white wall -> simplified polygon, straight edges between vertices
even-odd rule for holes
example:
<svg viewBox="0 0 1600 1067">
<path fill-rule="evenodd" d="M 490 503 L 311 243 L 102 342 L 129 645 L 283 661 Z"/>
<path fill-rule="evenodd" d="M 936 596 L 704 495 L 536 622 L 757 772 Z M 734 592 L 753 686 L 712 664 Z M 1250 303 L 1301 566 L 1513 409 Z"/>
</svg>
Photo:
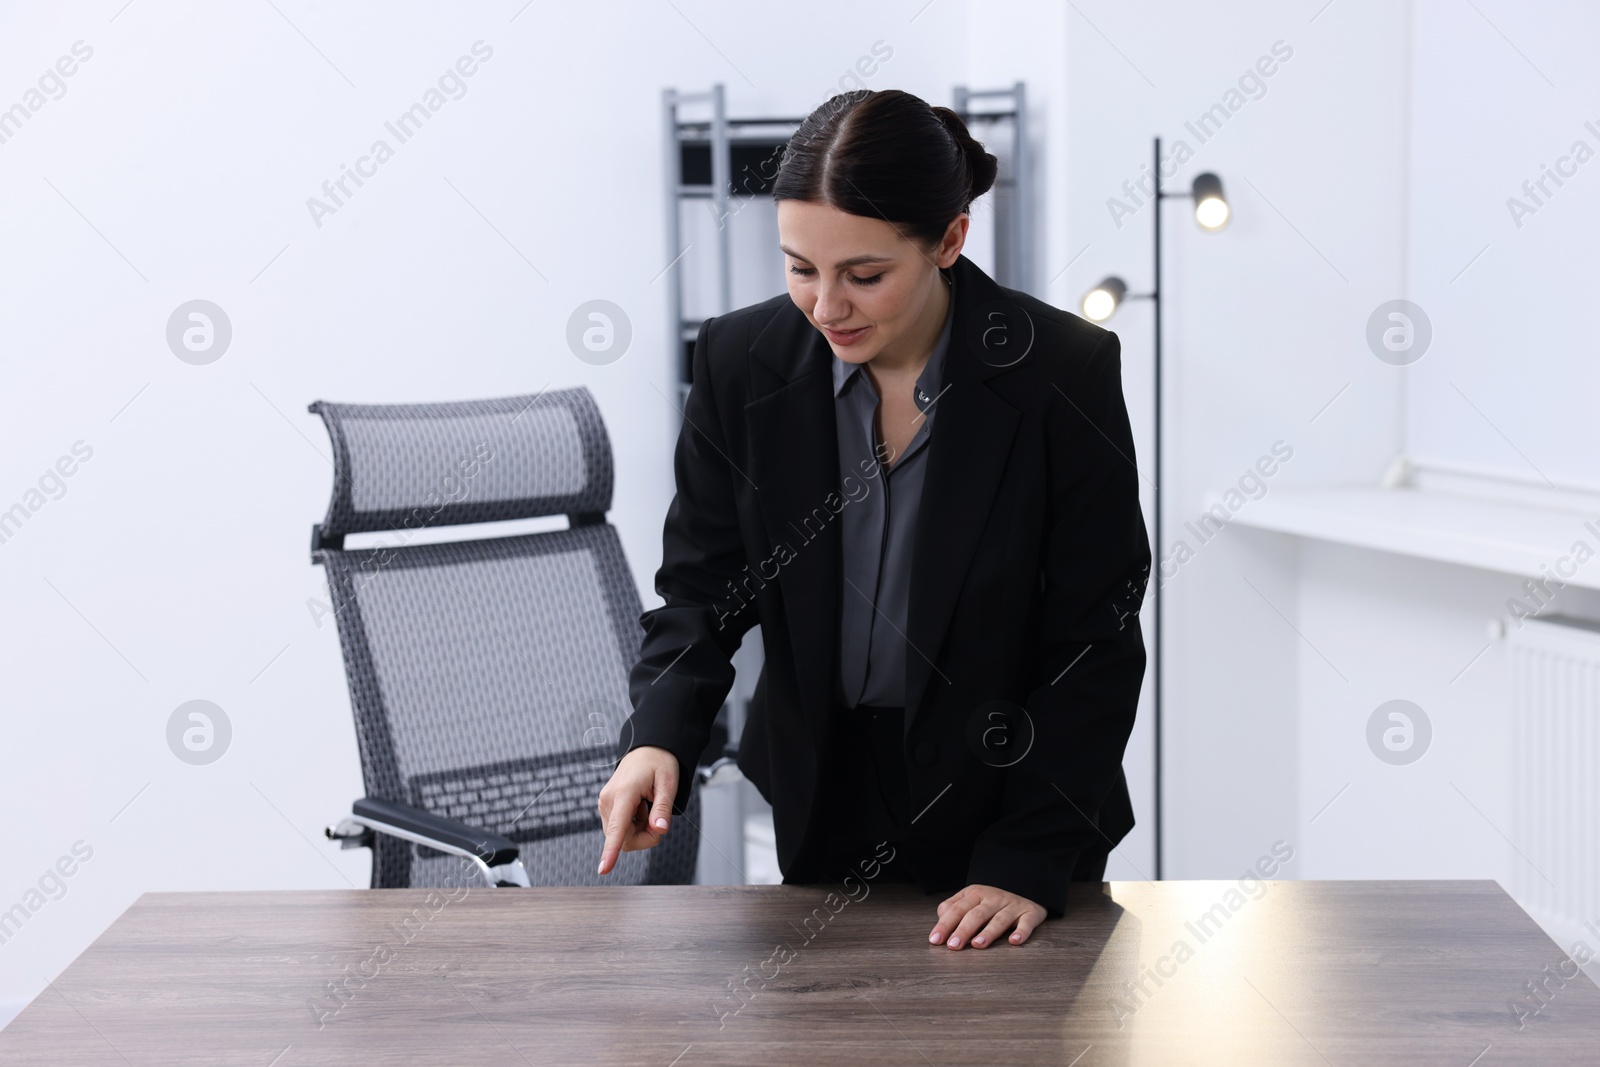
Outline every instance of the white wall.
<svg viewBox="0 0 1600 1067">
<path fill-rule="evenodd" d="M 1600 9 L 1582 1 L 1484 5 L 1484 14 L 1445 0 L 1418 0 L 1414 128 L 1409 163 L 1415 176 L 1409 285 L 1435 326 L 1435 349 L 1407 371 L 1407 449 L 1420 457 L 1466 463 L 1543 483 L 1580 483 L 1600 492 L 1600 449 L 1596 449 L 1592 420 L 1600 379 L 1591 309 L 1600 278 L 1593 237 L 1600 229 L 1600 80 L 1590 47 L 1600 33 Z M 1571 176 L 1546 181 L 1542 191 L 1533 184 L 1559 168 Z"/>
<path fill-rule="evenodd" d="M 1416 7 L 1406 291 L 1433 320 L 1434 345 L 1417 364 L 1393 369 L 1404 391 L 1404 450 L 1425 461 L 1447 461 L 1539 485 L 1600 484 L 1592 426 L 1597 374 L 1589 312 L 1599 278 L 1589 244 L 1600 220 L 1600 166 L 1592 160 L 1518 229 L 1505 202 L 1580 138 L 1598 152 L 1600 109 L 1593 108 L 1595 75 L 1580 47 L 1600 33 L 1600 13 L 1583 4 L 1465 6 L 1418 0 Z M 1510 665 L 1506 644 L 1491 637 L 1490 623 L 1507 621 L 1507 599 L 1521 596 L 1524 577 L 1309 542 L 1298 574 L 1299 694 L 1300 837 L 1306 841 L 1302 877 L 1491 878 L 1510 888 L 1527 862 L 1514 839 Z M 1366 718 L 1379 703 L 1394 698 L 1413 700 L 1429 715 L 1435 735 L 1425 758 L 1396 768 L 1373 759 L 1362 739 Z M 1557 594 L 1553 611 L 1600 619 L 1600 594 L 1571 587 Z M 1313 643 L 1350 681 L 1342 681 L 1311 647 Z M 1349 788 L 1313 824 L 1309 820 L 1345 786 Z M 1550 929 L 1565 950 L 1574 931 Z"/>
<path fill-rule="evenodd" d="M 1282 838 L 1298 845 L 1297 644 L 1297 545 L 1232 525 L 1204 544 L 1183 528 L 1202 514 L 1210 494 L 1233 485 L 1281 440 L 1294 452 L 1266 481 L 1268 493 L 1307 482 L 1375 481 L 1400 444 L 1400 394 L 1394 376 L 1364 348 L 1359 328 L 1372 307 L 1401 288 L 1405 231 L 1405 94 L 1409 61 L 1406 7 L 1372 1 L 1300 10 L 1264 2 L 1197 7 L 1090 5 L 1069 16 L 1070 171 L 1066 198 L 1073 263 L 1051 295 L 1067 307 L 1106 274 L 1120 274 L 1137 293 L 1152 288 L 1151 204 L 1138 205 L 1121 187 L 1147 173 L 1154 135 L 1170 155 L 1181 139 L 1193 155 L 1168 181 L 1168 191 L 1186 193 L 1196 173 L 1219 174 L 1235 213 L 1229 228 L 1211 235 L 1194 226 L 1188 200 L 1164 203 L 1166 467 L 1163 595 L 1168 609 L 1165 707 L 1166 877 L 1228 877 Z M 1127 304 L 1109 323 L 1122 338 L 1130 405 L 1149 392 L 1153 318 L 1148 302 Z M 1139 443 L 1148 518 L 1153 519 L 1154 455 L 1147 406 Z M 1235 109 L 1204 142 L 1185 126 L 1219 103 Z M 1272 74 L 1230 100 L 1242 76 L 1281 42 Z M 1113 197 L 1138 210 L 1118 224 L 1107 201 Z"/>
<path fill-rule="evenodd" d="M 324 431 L 304 407 L 312 398 L 375 402 L 496 396 L 586 383 L 611 426 L 618 467 L 615 522 L 647 606 L 651 605 L 676 427 L 666 301 L 660 90 L 725 84 L 738 114 L 805 114 L 881 39 L 895 50 L 872 87 L 899 86 L 945 103 L 966 59 L 964 4 L 866 16 L 857 5 L 817 4 L 782 28 L 734 3 L 438 6 L 253 4 L 100 3 L 0 7 L 0 107 L 8 107 L 80 39 L 93 53 L 0 150 L 0 361 L 0 508 L 24 499 L 43 471 L 81 439 L 93 454 L 0 548 L 5 742 L 0 748 L 0 799 L 8 825 L 0 868 L 0 910 L 18 901 L 80 839 L 93 854 L 0 950 L 0 1003 L 30 999 L 144 890 L 366 886 L 366 854 L 337 852 L 319 835 L 362 789 L 336 634 L 306 609 L 323 584 L 308 558 L 309 527 L 325 510 L 331 477 Z M 479 39 L 494 55 L 319 228 L 305 205 Z M 619 363 L 593 368 L 565 349 L 564 326 L 573 307 L 600 296 L 624 306 L 636 327 L 635 345 Z M 197 768 L 174 759 L 163 734 L 172 710 L 195 697 L 217 702 L 233 723 L 231 748 L 219 763 Z M 210 366 L 180 363 L 164 342 L 168 315 L 197 296 L 220 304 L 233 324 L 232 347 Z"/>
<path fill-rule="evenodd" d="M 1600 482 L 1591 429 L 1596 370 L 1587 313 L 1597 278 L 1587 245 L 1600 203 L 1587 163 L 1518 230 L 1505 201 L 1580 138 L 1600 152 L 1591 69 L 1580 50 L 1600 18 L 1584 6 L 1457 5 L 1421 0 L 1414 4 L 1254 5 L 1161 10 L 1162 33 L 1147 33 L 1150 11 L 1092 7 L 1070 16 L 1071 248 L 1078 257 L 1057 302 L 1068 302 L 1106 273 L 1122 273 L 1136 291 L 1150 288 L 1148 206 L 1118 229 L 1103 203 L 1148 154 L 1151 133 L 1173 138 L 1280 37 L 1295 53 L 1178 175 L 1179 191 L 1201 169 L 1221 175 L 1236 213 L 1229 230 L 1206 236 L 1187 221 L 1182 201 L 1168 206 L 1169 537 L 1280 438 L 1295 448 L 1266 489 L 1335 484 L 1375 486 L 1389 461 L 1401 452 L 1545 485 L 1591 487 Z M 1330 878 L 1493 878 L 1509 886 L 1523 859 L 1505 833 L 1512 826 L 1509 658 L 1490 630 L 1523 577 L 1269 534 L 1231 525 L 1171 574 L 1167 717 L 1168 877 L 1227 877 L 1281 836 L 1297 848 L 1288 876 Z M 1377 705 L 1401 697 L 1423 706 L 1436 732 L 1426 759 L 1398 768 L 1378 761 L 1366 745 L 1365 724 Z M 1396 297 L 1418 301 L 1432 318 L 1434 347 L 1411 367 L 1376 360 L 1363 335 L 1373 308 Z M 1128 353 L 1149 353 L 1148 306 L 1132 305 L 1112 320 Z M 1570 588 L 1558 597 L 1559 611 L 1600 618 L 1600 597 Z"/>
</svg>

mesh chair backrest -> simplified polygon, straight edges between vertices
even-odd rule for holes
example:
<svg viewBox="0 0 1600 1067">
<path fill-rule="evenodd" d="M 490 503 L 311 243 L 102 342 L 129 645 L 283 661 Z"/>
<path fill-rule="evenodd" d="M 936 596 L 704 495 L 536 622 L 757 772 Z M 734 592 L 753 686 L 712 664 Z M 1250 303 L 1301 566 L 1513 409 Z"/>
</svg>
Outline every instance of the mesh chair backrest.
<svg viewBox="0 0 1600 1067">
<path fill-rule="evenodd" d="M 603 882 L 595 872 L 601 836 L 595 798 L 614 766 L 615 739 L 630 710 L 627 679 L 642 640 L 639 597 L 614 528 L 603 521 L 612 485 L 610 445 L 591 395 L 579 388 L 526 397 L 425 405 L 315 405 L 335 443 L 335 493 L 314 558 L 326 565 L 354 710 L 367 792 L 504 834 L 518 843 L 534 884 L 631 884 L 691 881 L 698 849 L 695 832 L 672 834 L 658 849 L 629 854 Z M 561 513 L 581 515 L 569 529 L 501 538 L 346 550 L 341 536 L 363 530 L 414 528 Z M 432 850 L 380 836 L 373 885 L 444 885 L 458 862 Z M 696 793 L 685 830 L 698 824 Z"/>
<path fill-rule="evenodd" d="M 309 410 L 322 416 L 333 443 L 336 481 L 322 530 L 326 539 L 346 534 L 563 514 L 603 515 L 611 505 L 613 474 L 609 442 L 598 407 L 586 387 L 531 395 L 451 403 L 386 405 L 313 403 Z"/>
</svg>

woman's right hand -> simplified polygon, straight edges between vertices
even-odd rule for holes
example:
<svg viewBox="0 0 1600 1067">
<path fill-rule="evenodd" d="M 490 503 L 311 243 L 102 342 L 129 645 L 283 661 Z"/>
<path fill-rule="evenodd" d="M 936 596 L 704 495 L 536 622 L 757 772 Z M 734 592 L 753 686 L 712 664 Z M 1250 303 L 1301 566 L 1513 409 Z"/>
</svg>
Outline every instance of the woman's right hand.
<svg viewBox="0 0 1600 1067">
<path fill-rule="evenodd" d="M 669 750 L 655 746 L 639 746 L 625 755 L 600 793 L 598 803 L 605 838 L 598 874 L 605 875 L 613 869 L 620 853 L 654 847 L 668 831 L 679 780 L 679 761 Z"/>
</svg>

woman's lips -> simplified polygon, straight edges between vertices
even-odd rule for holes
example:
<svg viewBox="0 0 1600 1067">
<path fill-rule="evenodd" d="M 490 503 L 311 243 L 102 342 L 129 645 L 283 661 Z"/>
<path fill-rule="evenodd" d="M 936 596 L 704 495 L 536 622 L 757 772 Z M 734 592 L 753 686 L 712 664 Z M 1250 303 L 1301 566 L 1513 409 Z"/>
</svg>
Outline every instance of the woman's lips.
<svg viewBox="0 0 1600 1067">
<path fill-rule="evenodd" d="M 839 331 L 823 327 L 825 334 L 831 342 L 843 346 L 848 346 L 854 344 L 864 336 L 871 326 L 864 326 L 853 330 Z"/>
</svg>

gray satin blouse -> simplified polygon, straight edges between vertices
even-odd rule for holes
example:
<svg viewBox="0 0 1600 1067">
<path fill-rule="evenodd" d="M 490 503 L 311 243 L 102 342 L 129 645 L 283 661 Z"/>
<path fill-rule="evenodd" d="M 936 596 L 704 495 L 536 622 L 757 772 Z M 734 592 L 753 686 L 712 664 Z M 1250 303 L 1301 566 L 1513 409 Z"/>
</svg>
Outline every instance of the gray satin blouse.
<svg viewBox="0 0 1600 1067">
<path fill-rule="evenodd" d="M 951 285 L 949 309 L 940 335 L 916 386 L 915 400 L 922 412 L 916 432 L 902 455 L 886 468 L 880 460 L 883 448 L 875 433 L 874 421 L 880 398 L 865 367 L 833 357 L 835 408 L 842 494 L 846 502 L 840 513 L 843 556 L 839 666 L 834 697 L 848 708 L 861 704 L 895 707 L 904 706 L 907 655 L 919 654 L 908 648 L 906 634 L 913 541 L 920 504 L 930 436 L 952 328 L 956 295 L 949 270 L 940 271 Z"/>
</svg>

